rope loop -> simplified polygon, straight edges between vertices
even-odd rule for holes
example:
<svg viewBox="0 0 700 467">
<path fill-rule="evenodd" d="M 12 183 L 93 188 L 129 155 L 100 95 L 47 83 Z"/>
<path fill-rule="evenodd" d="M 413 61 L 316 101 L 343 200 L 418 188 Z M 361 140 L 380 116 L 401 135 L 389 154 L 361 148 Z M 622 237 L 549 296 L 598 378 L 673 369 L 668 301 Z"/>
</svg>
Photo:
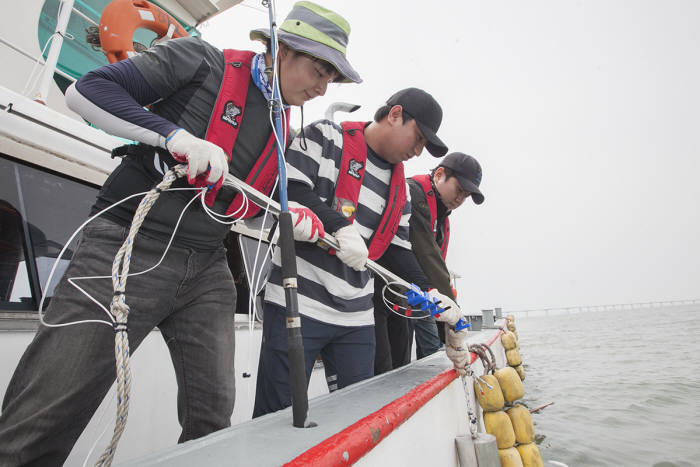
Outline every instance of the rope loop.
<svg viewBox="0 0 700 467">
<path fill-rule="evenodd" d="M 469 345 L 469 351 L 477 355 L 480 359 L 484 368 L 484 375 L 488 374 L 492 374 L 496 371 L 495 356 L 489 345 L 480 343 L 479 343 Z"/>
</svg>

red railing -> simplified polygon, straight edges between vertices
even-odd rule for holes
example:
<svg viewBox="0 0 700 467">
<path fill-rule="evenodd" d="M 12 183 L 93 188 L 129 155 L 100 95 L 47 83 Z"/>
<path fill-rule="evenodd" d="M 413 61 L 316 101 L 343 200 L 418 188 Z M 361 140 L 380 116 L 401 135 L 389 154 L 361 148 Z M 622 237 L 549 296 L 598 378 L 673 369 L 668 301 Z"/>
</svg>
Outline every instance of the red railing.
<svg viewBox="0 0 700 467">
<path fill-rule="evenodd" d="M 291 467 L 299 467 L 311 465 L 318 466 L 339 466 L 352 464 L 362 457 L 436 395 L 446 387 L 457 377 L 457 372 L 453 369 L 445 371 L 413 389 L 404 395 L 325 440 L 301 454 L 285 465 Z M 504 331 L 500 329 L 486 344 L 491 345 Z M 478 356 L 472 353 L 470 363 L 474 362 Z"/>
</svg>

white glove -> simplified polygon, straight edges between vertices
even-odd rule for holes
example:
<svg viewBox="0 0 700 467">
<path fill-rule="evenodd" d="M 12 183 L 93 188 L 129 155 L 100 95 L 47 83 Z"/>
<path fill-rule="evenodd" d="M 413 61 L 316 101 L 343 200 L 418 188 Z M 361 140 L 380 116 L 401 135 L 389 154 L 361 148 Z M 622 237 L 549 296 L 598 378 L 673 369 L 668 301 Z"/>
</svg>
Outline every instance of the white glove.
<svg viewBox="0 0 700 467">
<path fill-rule="evenodd" d="M 340 248 L 336 252 L 336 256 L 348 266 L 357 271 L 362 271 L 366 270 L 365 264 L 368 258 L 368 250 L 364 240 L 357 229 L 352 225 L 348 225 L 335 232 L 334 236 L 338 242 Z"/>
<path fill-rule="evenodd" d="M 462 375 L 466 373 L 465 369 L 469 362 L 469 354 L 466 330 L 456 331 L 454 330 L 446 324 L 445 329 L 446 354 L 454 364 L 454 368 Z"/>
<path fill-rule="evenodd" d="M 292 218 L 294 239 L 297 241 L 315 242 L 320 238 L 324 238 L 325 234 L 323 224 L 312 210 L 295 202 L 289 202 L 288 208 Z"/>
<path fill-rule="evenodd" d="M 183 129 L 178 129 L 167 138 L 165 144 L 166 148 L 178 162 L 187 162 L 188 166 L 187 171 L 188 182 L 192 185 L 196 177 L 208 171 L 208 175 L 205 180 L 207 184 L 213 184 L 219 181 L 224 175 L 228 173 L 228 156 L 220 147 L 212 143 L 194 136 Z M 203 182 L 196 184 L 202 186 Z"/>
<path fill-rule="evenodd" d="M 449 297 L 441 293 L 436 289 L 433 288 L 428 291 L 429 296 L 438 300 L 439 301 L 438 308 L 446 309 L 439 314 L 434 316 L 436 321 L 445 322 L 451 326 L 454 326 L 462 316 L 461 308 Z"/>
</svg>

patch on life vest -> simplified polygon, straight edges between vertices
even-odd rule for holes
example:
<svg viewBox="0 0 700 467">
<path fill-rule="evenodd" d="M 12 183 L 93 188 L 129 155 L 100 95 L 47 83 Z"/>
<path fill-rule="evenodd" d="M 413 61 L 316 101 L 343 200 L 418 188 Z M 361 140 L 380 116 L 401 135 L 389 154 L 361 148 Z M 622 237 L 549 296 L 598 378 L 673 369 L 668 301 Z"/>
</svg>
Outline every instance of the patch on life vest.
<svg viewBox="0 0 700 467">
<path fill-rule="evenodd" d="M 354 204 L 349 200 L 336 197 L 334 201 L 334 206 L 337 212 L 341 213 L 344 217 L 349 219 L 354 215 L 356 208 Z"/>
<path fill-rule="evenodd" d="M 364 165 L 360 162 L 352 158 L 349 162 L 349 168 L 347 173 L 358 180 L 361 179 L 361 175 L 360 175 L 359 171 L 363 169 Z"/>
<path fill-rule="evenodd" d="M 239 125 L 239 123 L 236 119 L 237 116 L 241 115 L 241 107 L 236 105 L 231 101 L 225 103 L 224 111 L 221 116 L 221 120 L 229 124 L 237 129 Z"/>
</svg>

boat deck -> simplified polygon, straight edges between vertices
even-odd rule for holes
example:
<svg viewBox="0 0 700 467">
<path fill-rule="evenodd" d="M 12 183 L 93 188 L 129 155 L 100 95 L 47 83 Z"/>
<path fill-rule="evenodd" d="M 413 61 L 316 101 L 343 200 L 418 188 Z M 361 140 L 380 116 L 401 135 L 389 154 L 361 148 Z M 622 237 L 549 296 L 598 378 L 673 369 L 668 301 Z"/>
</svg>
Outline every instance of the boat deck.
<svg viewBox="0 0 700 467">
<path fill-rule="evenodd" d="M 120 465 L 129 466 L 166 465 L 174 467 L 204 466 L 237 465 L 278 466 L 290 461 L 299 455 L 365 417 L 381 409 L 420 385 L 430 380 L 451 367 L 451 363 L 443 351 L 390 372 L 309 401 L 309 419 L 318 425 L 311 428 L 293 428 L 291 407 L 220 431 L 203 438 L 185 443 L 154 454 L 135 459 Z M 470 334 L 469 343 L 486 342 L 497 333 L 496 328 Z M 462 393 L 461 400 L 465 400 L 461 383 L 457 380 L 458 388 Z M 466 423 L 466 412 L 462 412 Z"/>
</svg>

